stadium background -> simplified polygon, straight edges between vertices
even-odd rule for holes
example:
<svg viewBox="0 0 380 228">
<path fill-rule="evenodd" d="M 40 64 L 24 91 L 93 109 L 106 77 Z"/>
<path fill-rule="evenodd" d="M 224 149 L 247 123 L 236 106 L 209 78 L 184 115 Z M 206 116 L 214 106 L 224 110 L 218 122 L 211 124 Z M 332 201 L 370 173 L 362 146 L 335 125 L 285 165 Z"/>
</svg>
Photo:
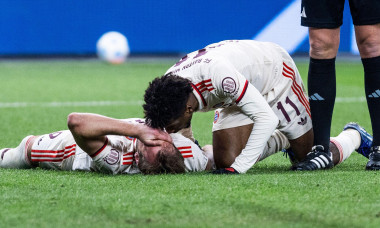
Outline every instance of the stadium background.
<svg viewBox="0 0 380 228">
<path fill-rule="evenodd" d="M 64 1 L 52 0 L 0 0 L 0 55 L 4 56 L 47 55 L 95 55 L 95 45 L 98 38 L 104 33 L 112 30 L 121 32 L 128 38 L 132 54 L 173 54 L 190 52 L 211 43 L 226 39 L 255 39 L 276 42 L 283 46 L 291 53 L 308 53 L 308 40 L 307 29 L 300 26 L 300 0 L 278 0 L 256 1 L 249 0 L 225 1 L 211 0 L 207 1 L 163 0 L 158 1 L 148 0 L 135 1 L 131 0 L 68 0 Z M 346 6 L 341 37 L 340 52 L 351 53 L 357 53 L 348 7 Z"/>
</svg>

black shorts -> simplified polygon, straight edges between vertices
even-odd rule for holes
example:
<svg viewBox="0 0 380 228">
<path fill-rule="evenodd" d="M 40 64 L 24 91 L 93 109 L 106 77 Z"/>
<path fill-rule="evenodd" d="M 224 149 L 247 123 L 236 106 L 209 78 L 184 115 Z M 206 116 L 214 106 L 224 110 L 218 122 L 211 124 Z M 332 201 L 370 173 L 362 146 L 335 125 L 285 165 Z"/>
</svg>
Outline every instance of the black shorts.
<svg viewBox="0 0 380 228">
<path fill-rule="evenodd" d="M 343 12 L 345 0 L 302 0 L 301 9 L 301 26 L 320 28 L 336 28 L 340 27 L 343 23 Z M 380 0 L 349 0 L 350 10 L 354 25 L 370 25 L 380 23 Z"/>
</svg>

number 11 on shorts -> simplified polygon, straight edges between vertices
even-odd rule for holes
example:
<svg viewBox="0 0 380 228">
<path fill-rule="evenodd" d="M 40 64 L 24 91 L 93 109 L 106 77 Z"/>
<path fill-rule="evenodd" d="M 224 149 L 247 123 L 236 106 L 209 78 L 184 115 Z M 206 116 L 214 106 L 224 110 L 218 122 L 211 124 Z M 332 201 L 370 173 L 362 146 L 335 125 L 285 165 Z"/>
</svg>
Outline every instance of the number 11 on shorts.
<svg viewBox="0 0 380 228">
<path fill-rule="evenodd" d="M 291 120 L 283 105 L 281 101 L 277 103 L 277 109 L 281 111 L 287 121 L 288 122 L 292 121 Z M 301 115 L 300 114 L 300 112 L 296 105 L 288 98 L 290 97 L 286 97 L 285 103 L 291 106 L 296 112 L 297 116 Z"/>
</svg>

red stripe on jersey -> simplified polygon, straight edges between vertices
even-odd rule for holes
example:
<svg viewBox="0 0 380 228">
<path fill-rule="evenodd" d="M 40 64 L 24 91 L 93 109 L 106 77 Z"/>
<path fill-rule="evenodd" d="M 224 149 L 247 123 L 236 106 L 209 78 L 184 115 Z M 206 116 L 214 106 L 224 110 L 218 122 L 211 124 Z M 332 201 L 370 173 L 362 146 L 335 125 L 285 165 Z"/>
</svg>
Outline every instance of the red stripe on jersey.
<svg viewBox="0 0 380 228">
<path fill-rule="evenodd" d="M 65 150 L 65 154 L 69 153 L 75 150 L 77 148 L 73 148 L 69 150 Z"/>
<path fill-rule="evenodd" d="M 201 98 L 202 102 L 204 106 L 207 106 L 207 104 L 203 96 L 196 86 L 192 84 L 191 84 L 194 90 L 198 93 Z"/>
<path fill-rule="evenodd" d="M 26 143 L 26 149 L 29 145 L 31 140 L 37 136 L 32 136 L 31 138 L 30 136 Z"/>
<path fill-rule="evenodd" d="M 299 96 L 293 86 L 291 87 L 293 91 L 296 95 L 297 97 L 301 102 L 301 103 L 305 108 L 307 112 L 311 119 L 310 106 L 309 108 L 309 104 L 308 102 L 306 106 L 301 100 Z"/>
<path fill-rule="evenodd" d="M 124 156 L 122 157 L 133 156 L 133 152 L 129 152 L 122 155 Z"/>
<path fill-rule="evenodd" d="M 294 75 L 295 73 L 293 69 L 283 62 L 283 66 L 293 73 Z"/>
<path fill-rule="evenodd" d="M 51 153 L 49 154 L 45 152 L 42 152 L 46 154 L 35 154 L 38 153 L 42 153 L 40 152 L 33 152 L 31 155 L 31 157 L 32 161 L 36 161 L 45 160 L 53 161 L 58 162 L 56 161 L 61 161 L 70 157 L 74 155 L 75 155 L 75 148 L 72 149 L 68 151 L 65 151 L 65 153 L 55 153 L 57 154 Z"/>
<path fill-rule="evenodd" d="M 299 89 L 298 90 L 296 85 L 298 85 L 297 83 L 292 76 L 286 75 L 283 71 L 283 76 L 284 76 L 291 79 L 292 81 L 292 86 L 291 88 L 293 92 L 294 92 L 298 99 L 305 108 L 311 118 L 310 109 L 309 103 L 305 97 L 305 96 L 302 90 Z"/>
<path fill-rule="evenodd" d="M 311 119 L 310 107 L 308 105 L 304 105 L 301 100 L 301 103 L 305 108 L 307 112 Z M 300 98 L 293 86 L 291 88 L 296 95 L 299 100 L 300 100 Z"/>
<path fill-rule="evenodd" d="M 64 159 L 66 159 L 74 155 L 75 155 L 75 151 L 72 152 L 68 154 L 65 154 L 63 158 Z"/>
<path fill-rule="evenodd" d="M 36 158 L 45 157 L 43 158 L 47 157 L 50 158 L 54 158 L 61 159 L 63 156 L 63 154 L 56 155 L 42 154 L 44 155 L 37 154 L 33 154 L 32 153 L 31 158 Z"/>
<path fill-rule="evenodd" d="M 300 85 L 296 82 L 295 78 L 295 74 L 293 69 L 288 66 L 284 63 L 283 64 L 284 67 L 282 72 L 283 76 L 284 76 L 291 79 L 292 81 L 292 89 L 294 93 L 295 93 L 299 100 L 305 108 L 309 116 L 311 117 L 310 108 L 309 102 L 308 101 Z"/>
<path fill-rule="evenodd" d="M 122 164 L 125 165 L 131 165 L 133 162 L 133 152 L 129 152 L 124 154 L 123 153 Z"/>
<path fill-rule="evenodd" d="M 297 90 L 299 91 L 302 98 L 305 103 L 305 105 L 308 104 L 308 99 L 306 99 L 306 98 L 301 87 L 295 80 L 295 73 L 293 69 L 288 66 L 284 63 L 283 62 L 284 67 L 284 71 L 286 72 L 290 71 L 292 72 L 287 74 L 290 74 L 293 78 L 292 77 L 293 83 Z"/>
<path fill-rule="evenodd" d="M 64 160 L 62 159 L 54 160 L 50 159 L 32 159 L 33 162 L 60 162 Z"/>
<path fill-rule="evenodd" d="M 206 87 L 211 88 L 213 87 L 212 84 L 213 83 L 206 84 L 208 83 L 203 83 L 202 81 L 202 84 L 198 85 L 195 86 L 199 89 Z"/>
<path fill-rule="evenodd" d="M 181 154 L 188 153 L 192 153 L 192 150 L 188 150 L 184 151 L 180 151 Z"/>
<path fill-rule="evenodd" d="M 293 70 L 290 68 L 285 64 L 284 63 L 284 67 L 285 74 L 283 71 L 283 75 L 286 74 L 287 74 L 287 75 L 292 77 L 293 83 L 297 90 L 302 94 L 303 94 L 303 91 L 301 87 L 295 80 L 295 75 L 294 70 Z M 303 97 L 305 102 L 308 103 L 306 98 L 304 97 Z M 292 72 L 287 71 L 290 70 Z M 288 70 L 285 69 L 286 67 Z"/>
<path fill-rule="evenodd" d="M 34 153 L 32 152 L 37 153 L 61 153 L 65 151 L 66 150 L 33 150 L 30 152 Z"/>
<path fill-rule="evenodd" d="M 284 63 L 283 66 L 283 71 L 284 71 L 289 74 L 291 75 L 295 75 L 295 73 L 293 69 L 292 69 Z"/>
<path fill-rule="evenodd" d="M 198 87 L 199 86 L 202 84 L 206 83 L 211 82 L 211 79 L 206 79 L 208 80 L 204 80 L 194 85 Z"/>
<path fill-rule="evenodd" d="M 108 143 L 108 138 L 106 137 L 105 143 L 103 145 L 99 150 L 89 157 L 95 158 L 93 157 L 95 157 L 102 152 L 107 145 Z"/>
<path fill-rule="evenodd" d="M 242 92 L 236 101 L 236 104 L 238 104 L 241 100 L 245 94 L 248 86 L 248 80 L 246 80 L 244 87 Z"/>
<path fill-rule="evenodd" d="M 199 90 L 201 94 L 202 93 L 206 91 L 209 91 L 207 90 L 209 89 L 205 88 L 201 90 Z"/>
<path fill-rule="evenodd" d="M 65 149 L 69 149 L 76 146 L 76 144 L 72 144 L 74 145 L 66 146 Z"/>
<path fill-rule="evenodd" d="M 214 88 L 208 89 L 210 88 L 205 88 L 199 91 L 202 93 L 206 91 L 209 91 L 210 92 L 214 90 Z"/>
<path fill-rule="evenodd" d="M 298 92 L 295 92 L 299 98 L 299 99 L 304 106 L 308 106 L 308 102 L 304 95 L 303 91 L 297 83 L 294 78 L 294 75 L 289 75 L 284 72 L 283 71 L 283 76 L 284 76 L 291 79 L 292 81 L 292 88 Z"/>
<path fill-rule="evenodd" d="M 177 147 L 178 150 L 185 149 L 191 149 L 191 146 L 186 146 L 182 147 Z"/>
<path fill-rule="evenodd" d="M 199 87 L 197 87 L 201 93 L 205 92 L 206 91 L 212 92 L 210 91 L 214 90 L 214 87 L 213 89 L 212 84 L 208 85 L 204 85 Z"/>
<path fill-rule="evenodd" d="M 123 162 L 122 165 L 132 165 L 134 163 L 131 161 L 129 162 Z"/>
<path fill-rule="evenodd" d="M 70 148 L 76 146 L 76 144 L 71 145 L 64 148 L 66 149 L 59 150 L 31 150 L 31 152 L 40 153 L 60 153 L 65 151 L 67 151 L 65 150 Z M 74 147 L 73 149 L 75 149 Z"/>
<path fill-rule="evenodd" d="M 183 155 L 183 158 L 188 158 L 193 157 L 192 153 L 191 155 Z"/>
</svg>

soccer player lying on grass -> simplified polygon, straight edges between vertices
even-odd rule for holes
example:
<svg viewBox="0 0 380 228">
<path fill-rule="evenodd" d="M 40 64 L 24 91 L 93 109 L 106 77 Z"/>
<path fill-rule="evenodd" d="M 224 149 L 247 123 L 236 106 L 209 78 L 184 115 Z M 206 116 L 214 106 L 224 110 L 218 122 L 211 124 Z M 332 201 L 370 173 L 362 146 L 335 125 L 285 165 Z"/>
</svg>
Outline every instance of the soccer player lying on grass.
<svg viewBox="0 0 380 228">
<path fill-rule="evenodd" d="M 286 136 L 294 153 L 294 157 L 299 161 L 303 160 L 312 149 L 313 141 L 313 133 L 309 105 L 301 77 L 293 60 L 284 49 L 273 43 L 248 40 L 229 40 L 210 45 L 187 55 L 169 69 L 165 75 L 152 81 L 146 91 L 144 98 L 145 102 L 144 107 L 145 116 L 151 126 L 155 128 L 164 128 L 170 133 L 189 126 L 194 112 L 199 111 L 205 112 L 219 108 L 216 118 L 217 123 L 213 128 L 213 138 L 214 158 L 219 168 L 229 168 L 235 172 L 244 173 L 254 165 L 259 160 L 267 142 L 276 128 Z M 231 154 L 238 155 L 232 163 L 228 162 L 229 166 L 223 166 L 217 161 L 225 159 Z"/>
<path fill-rule="evenodd" d="M 211 166 L 206 155 L 194 142 L 178 133 L 169 135 L 156 129 L 146 126 L 143 119 L 134 119 L 120 120 L 94 114 L 84 113 L 73 113 L 68 116 L 68 126 L 70 130 L 65 130 L 38 136 L 26 136 L 17 148 L 5 148 L 0 150 L 0 168 L 12 168 L 25 169 L 37 167 L 59 170 L 75 170 L 94 171 L 112 174 L 119 174 L 123 173 L 132 174 L 141 172 L 145 174 L 174 173 L 183 173 L 187 171 L 202 171 Z"/>
</svg>

